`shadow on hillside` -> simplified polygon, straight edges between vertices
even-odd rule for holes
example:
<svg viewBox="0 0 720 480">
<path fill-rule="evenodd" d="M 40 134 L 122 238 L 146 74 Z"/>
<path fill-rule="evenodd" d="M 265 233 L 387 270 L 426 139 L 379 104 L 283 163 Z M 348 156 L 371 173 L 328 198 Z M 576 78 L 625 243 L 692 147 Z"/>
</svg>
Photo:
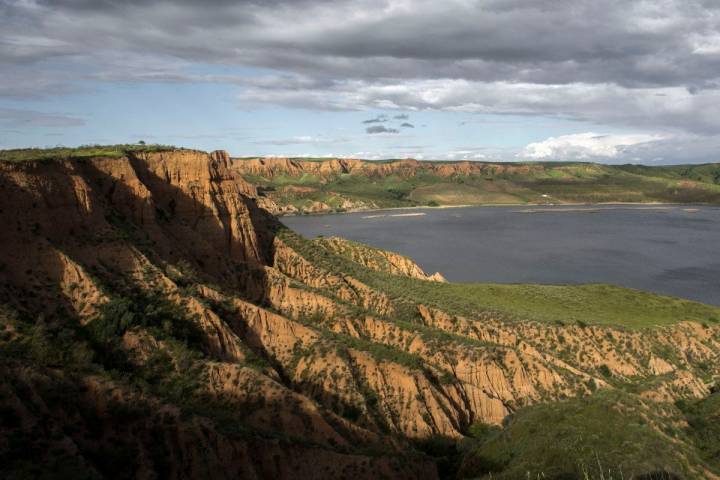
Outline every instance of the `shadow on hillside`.
<svg viewBox="0 0 720 480">
<path fill-rule="evenodd" d="M 133 250 L 111 247 L 131 244 L 145 254 L 153 263 L 183 266 L 180 270 L 197 280 L 231 289 L 233 294 L 255 303 L 262 303 L 265 298 L 266 274 L 262 266 L 272 264 L 274 235 L 281 224 L 272 215 L 258 207 L 253 199 L 238 195 L 232 199 L 243 218 L 234 218 L 224 203 L 217 185 L 206 185 L 215 212 L 200 201 L 151 171 L 143 160 L 130 155 L 129 164 L 151 194 L 149 198 L 124 182 L 100 169 L 91 161 L 29 163 L 13 165 L 31 177 L 42 177 L 43 184 L 32 182 L 23 186 L 16 180 L 0 175 L 0 188 L 9 204 L 0 210 L 0 220 L 6 226 L 0 234 L 0 281 L 0 299 L 31 312 L 45 312 L 50 304 L 63 304 L 63 309 L 70 309 L 65 294 L 59 286 L 63 270 L 60 251 L 89 272 L 114 265 L 119 272 L 133 263 Z M 89 191 L 84 193 L 78 175 L 88 183 Z M 233 222 L 239 235 L 230 235 Z M 208 158 L 208 168 L 214 168 L 212 159 Z M 108 159 L 107 162 L 122 162 L 124 159 Z M 84 201 L 91 210 L 85 211 Z"/>
<path fill-rule="evenodd" d="M 273 216 L 258 207 L 252 199 L 239 195 L 234 199 L 245 218 L 233 218 L 215 185 L 199 186 L 207 189 L 215 211 L 181 189 L 151 171 L 145 161 L 131 156 L 130 162 L 139 179 L 151 193 L 151 200 L 141 197 L 127 185 L 88 163 L 83 167 L 102 196 L 108 212 L 116 216 L 111 220 L 117 228 L 130 229 L 130 240 L 153 260 L 185 266 L 186 273 L 197 276 L 204 282 L 225 287 L 229 286 L 243 298 L 253 301 L 262 301 L 263 292 L 261 286 L 265 285 L 265 274 L 262 267 L 270 263 L 273 255 L 273 241 L 277 222 Z M 248 222 L 236 229 L 240 235 L 233 238 L 231 224 Z M 244 230 L 248 225 L 255 231 L 250 233 Z M 140 209 L 146 209 L 145 216 L 141 215 Z M 252 241 L 254 232 L 258 242 Z M 208 159 L 209 169 L 213 160 Z M 147 242 L 142 241 L 145 234 Z"/>
<path fill-rule="evenodd" d="M 74 187 L 69 170 L 60 162 L 46 165 L 18 164 L 14 168 L 25 171 L 28 175 L 43 175 L 44 188 L 53 193 L 53 197 L 31 191 L 29 186 L 22 186 L 22 173 L 14 178 L 0 174 L 0 191 L 3 201 L 0 211 L 0 287 L 0 301 L 10 306 L 25 318 L 53 322 L 63 322 L 73 314 L 74 310 L 71 302 L 61 287 L 65 270 L 63 255 L 67 255 L 66 239 L 75 233 L 85 235 L 84 228 L 72 228 L 71 215 L 61 211 L 67 206 L 62 203 L 69 198 L 75 199 Z M 42 168 L 45 174 L 37 173 Z"/>
</svg>

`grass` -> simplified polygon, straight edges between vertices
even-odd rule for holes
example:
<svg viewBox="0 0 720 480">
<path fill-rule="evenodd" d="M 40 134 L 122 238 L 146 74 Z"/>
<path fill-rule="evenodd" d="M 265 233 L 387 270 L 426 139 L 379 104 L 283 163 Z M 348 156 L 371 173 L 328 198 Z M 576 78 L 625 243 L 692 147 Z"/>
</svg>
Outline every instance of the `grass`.
<svg viewBox="0 0 720 480">
<path fill-rule="evenodd" d="M 634 328 L 645 328 L 672 324 L 680 321 L 715 322 L 720 318 L 720 308 L 699 303 L 610 285 L 510 285 L 488 284 L 443 284 L 428 286 L 416 282 L 411 288 L 416 291 L 413 296 L 430 300 L 440 307 L 449 309 L 458 304 L 464 303 L 470 308 L 498 311 L 513 317 L 548 322 L 576 323 L 581 322 L 593 325 L 616 325 Z"/>
<path fill-rule="evenodd" d="M 122 157 L 131 152 L 149 152 L 175 150 L 176 147 L 165 145 L 117 144 L 119 145 L 88 145 L 76 147 L 35 148 L 0 150 L 0 162 L 19 162 L 42 161 L 76 159 L 81 159 L 97 157 L 104 157 L 117 158 Z"/>
<path fill-rule="evenodd" d="M 720 463 L 720 392 L 716 391 L 708 397 L 700 400 L 691 401 L 681 400 L 676 404 L 684 413 L 688 422 L 687 432 L 699 451 L 701 456 L 708 462 Z"/>
<path fill-rule="evenodd" d="M 568 478 L 613 480 L 639 478 L 644 475 L 658 475 L 644 478 L 702 478 L 697 468 L 692 470 L 689 465 L 707 467 L 699 457 L 687 432 L 671 427 L 673 421 L 682 420 L 682 413 L 671 405 L 660 405 L 644 402 L 636 396 L 613 390 L 600 390 L 592 396 L 523 408 L 511 417 L 503 431 L 491 433 L 481 440 L 466 442 L 465 449 L 470 452 L 465 458 L 462 468 L 462 476 L 502 479 L 532 478 L 563 479 Z M 674 474 L 682 477 L 671 477 L 667 474 Z M 664 425 L 662 430 L 655 425 Z"/>
<path fill-rule="evenodd" d="M 649 328 L 672 324 L 682 321 L 713 323 L 720 321 L 720 308 L 692 301 L 609 285 L 526 285 L 441 283 L 419 280 L 372 270 L 353 262 L 348 258 L 331 253 L 316 242 L 310 241 L 288 230 L 282 230 L 279 235 L 307 259 L 328 270 L 347 272 L 372 287 L 388 294 L 399 307 L 399 318 L 407 320 L 415 318 L 417 303 L 434 306 L 446 311 L 462 315 L 471 315 L 484 312 L 491 312 L 510 320 L 527 320 L 545 322 L 580 323 L 594 325 L 608 325 L 632 328 Z"/>
<path fill-rule="evenodd" d="M 492 204 L 515 203 L 525 203 L 526 197 L 518 194 L 510 189 L 490 189 L 496 185 L 486 185 L 493 182 L 484 182 L 480 181 L 473 185 L 462 183 L 439 183 L 414 189 L 409 196 L 412 199 L 424 204 L 433 201 L 440 205 L 467 204 Z"/>
</svg>

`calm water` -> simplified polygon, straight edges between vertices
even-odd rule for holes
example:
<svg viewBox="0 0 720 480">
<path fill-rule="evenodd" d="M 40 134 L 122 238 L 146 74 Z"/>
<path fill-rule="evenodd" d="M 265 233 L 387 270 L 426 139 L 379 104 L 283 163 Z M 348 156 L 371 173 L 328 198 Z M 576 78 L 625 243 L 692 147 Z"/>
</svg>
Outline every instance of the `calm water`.
<svg viewBox="0 0 720 480">
<path fill-rule="evenodd" d="M 281 219 L 287 226 L 308 237 L 336 235 L 413 257 L 429 273 L 439 271 L 452 282 L 538 283 L 555 284 L 578 283 L 608 283 L 693 299 L 720 306 L 720 207 L 634 207 L 524 207 L 518 207 L 483 207 L 381 211 L 319 216 L 286 217 Z M 424 215 L 399 216 L 420 213 Z"/>
</svg>

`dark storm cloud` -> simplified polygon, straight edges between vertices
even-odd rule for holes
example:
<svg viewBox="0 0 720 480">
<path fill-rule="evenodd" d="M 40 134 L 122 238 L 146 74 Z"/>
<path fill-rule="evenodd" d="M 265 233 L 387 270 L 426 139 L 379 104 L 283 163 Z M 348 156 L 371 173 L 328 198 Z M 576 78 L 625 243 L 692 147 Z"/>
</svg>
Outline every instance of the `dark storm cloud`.
<svg viewBox="0 0 720 480">
<path fill-rule="evenodd" d="M 480 80 L 538 80 L 545 83 L 564 83 L 576 81 L 612 81 L 621 84 L 673 85 L 715 79 L 720 58 L 700 58 L 692 53 L 707 39 L 712 43 L 720 21 L 707 13 L 708 4 L 697 0 L 669 0 L 656 4 L 641 1 L 611 0 L 600 2 L 591 0 L 442 2 L 416 1 L 412 7 L 387 1 L 365 0 L 350 2 L 308 1 L 256 1 L 172 2 L 67 0 L 37 3 L 3 0 L 0 11 L 3 15 L 3 58 L 12 61 L 31 61 L 65 54 L 72 55 L 109 48 L 174 56 L 192 61 L 205 60 L 288 68 L 306 72 L 317 68 L 323 73 L 367 78 L 387 76 L 386 71 L 367 66 L 397 64 L 389 72 L 419 78 L 461 77 Z M 350 15 L 355 11 L 366 12 L 362 15 Z"/>
<path fill-rule="evenodd" d="M 366 133 L 369 134 L 379 134 L 384 133 L 391 134 L 395 134 L 400 133 L 398 129 L 386 127 L 381 125 L 376 126 L 366 127 Z"/>
<path fill-rule="evenodd" d="M 400 127 L 409 128 L 414 128 L 414 125 L 408 122 L 403 122 L 400 126 Z"/>
<path fill-rule="evenodd" d="M 13 77 L 0 78 L 0 96 L 15 98 L 60 94 L 80 88 L 79 81 L 216 82 L 237 85 L 242 103 L 336 110 L 380 108 L 411 110 L 432 109 L 488 113 L 550 115 L 633 126 L 666 128 L 699 133 L 720 133 L 720 16 L 717 3 L 706 0 L 664 0 L 660 2 L 637 0 L 470 0 L 427 1 L 355 0 L 187 1 L 0 0 L 0 62 Z M 200 63 L 222 66 L 267 68 L 275 73 L 265 76 L 196 74 L 191 67 Z"/>
</svg>

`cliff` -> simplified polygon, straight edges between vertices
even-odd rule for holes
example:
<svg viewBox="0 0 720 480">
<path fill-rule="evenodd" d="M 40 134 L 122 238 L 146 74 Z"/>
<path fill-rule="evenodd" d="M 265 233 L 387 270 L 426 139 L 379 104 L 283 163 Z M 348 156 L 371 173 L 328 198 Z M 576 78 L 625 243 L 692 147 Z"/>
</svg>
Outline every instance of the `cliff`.
<svg viewBox="0 0 720 480">
<path fill-rule="evenodd" d="M 423 162 L 413 159 L 409 159 L 384 162 L 337 158 L 324 161 L 309 161 L 301 159 L 277 158 L 265 158 L 243 159 L 233 161 L 233 168 L 241 174 L 269 177 L 273 177 L 281 175 L 294 176 L 301 176 L 305 174 L 326 176 L 344 174 L 372 176 L 386 176 L 390 175 L 413 176 L 424 174 L 432 174 L 442 177 L 449 177 L 455 175 L 512 174 L 525 174 L 542 171 L 546 168 L 541 164 L 524 164 L 492 163 L 464 161 L 458 162 Z"/>
<path fill-rule="evenodd" d="M 384 272 L 424 280 L 446 282 L 445 278 L 438 272 L 428 276 L 412 259 L 396 253 L 370 247 L 337 237 L 325 237 L 314 240 L 320 245 L 335 254 L 346 257 L 354 262 L 376 271 Z"/>
<path fill-rule="evenodd" d="M 308 241 L 284 229 L 257 201 L 257 188 L 243 179 L 225 152 L 174 151 L 130 152 L 122 157 L 0 163 L 0 237 L 1 403 L 4 421 L 0 441 L 6 452 L 1 469 L 17 475 L 45 472 L 112 478 L 119 469 L 130 478 L 436 478 L 438 453 L 426 443 L 435 440 L 458 442 L 477 424 L 497 425 L 525 406 L 631 385 L 645 401 L 659 403 L 708 396 L 720 353 L 719 326 L 690 322 L 649 330 L 512 321 L 490 311 L 462 315 L 384 291 L 379 280 L 407 278 L 434 285 L 441 278 L 427 275 L 408 258 L 336 239 Z M 339 160 L 320 167 L 340 171 L 363 167 Z"/>
</svg>

